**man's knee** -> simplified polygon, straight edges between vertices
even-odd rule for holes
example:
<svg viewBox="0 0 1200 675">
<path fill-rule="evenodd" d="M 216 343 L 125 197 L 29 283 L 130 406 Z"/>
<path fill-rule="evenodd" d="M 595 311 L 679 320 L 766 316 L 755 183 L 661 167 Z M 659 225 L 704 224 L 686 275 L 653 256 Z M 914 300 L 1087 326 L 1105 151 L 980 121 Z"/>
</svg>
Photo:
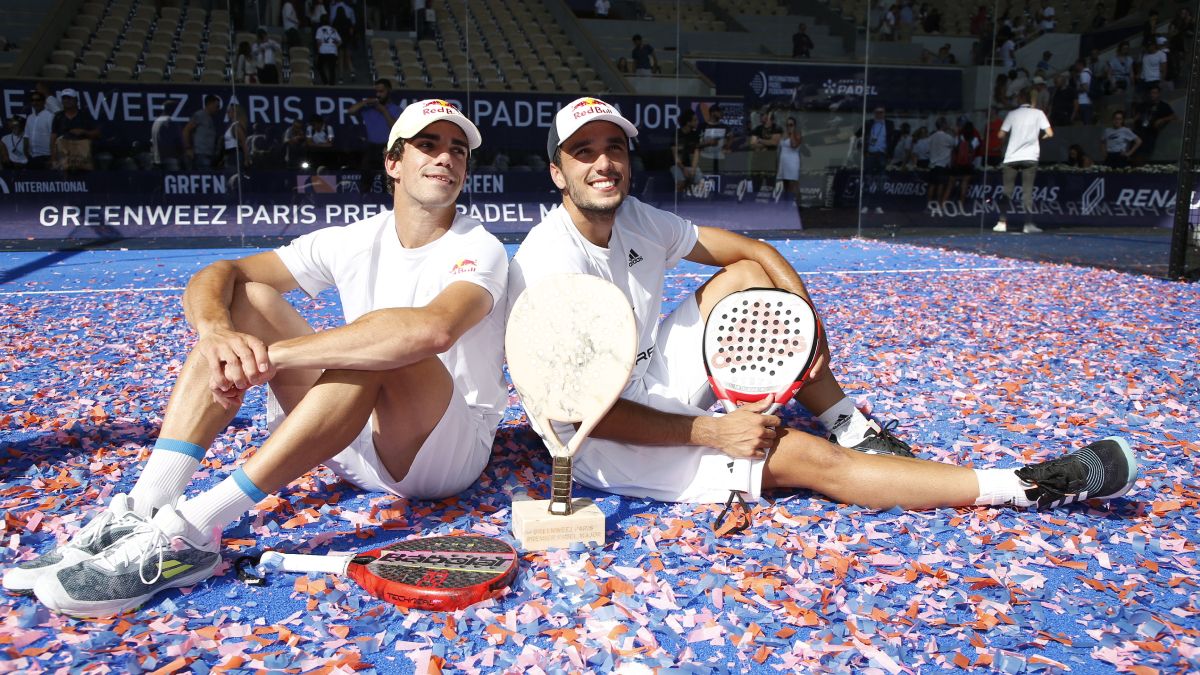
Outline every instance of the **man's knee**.
<svg viewBox="0 0 1200 675">
<path fill-rule="evenodd" d="M 741 260 L 724 268 L 721 273 L 724 277 L 725 294 L 754 287 L 769 287 L 773 285 L 770 277 L 758 262 L 751 260 Z"/>
<path fill-rule="evenodd" d="M 258 282 L 249 282 L 235 284 L 230 310 L 230 315 L 237 330 L 258 336 L 269 342 L 311 333 L 311 327 L 275 288 Z"/>
<path fill-rule="evenodd" d="M 786 429 L 778 445 L 768 460 L 764 480 L 764 487 L 785 487 L 821 490 L 850 474 L 849 468 L 854 459 L 852 452 L 820 437 L 793 429 Z"/>
</svg>

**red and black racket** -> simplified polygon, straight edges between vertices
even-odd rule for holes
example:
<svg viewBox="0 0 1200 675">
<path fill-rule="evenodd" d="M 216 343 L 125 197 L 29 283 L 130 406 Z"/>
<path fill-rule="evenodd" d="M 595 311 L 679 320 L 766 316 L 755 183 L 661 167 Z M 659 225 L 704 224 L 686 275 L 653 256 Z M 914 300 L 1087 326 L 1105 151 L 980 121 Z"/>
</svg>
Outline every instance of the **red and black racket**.
<svg viewBox="0 0 1200 675">
<path fill-rule="evenodd" d="M 349 576 L 370 594 L 397 606 L 432 611 L 454 611 L 499 594 L 514 581 L 518 567 L 518 558 L 514 549 L 503 540 L 477 535 L 453 535 L 428 537 L 403 541 L 354 555 L 321 555 L 287 554 L 271 550 L 237 560 L 238 576 L 249 583 L 261 583 L 261 579 L 249 573 L 245 567 L 261 565 L 265 568 L 293 572 L 320 572 Z"/>
<path fill-rule="evenodd" d="M 811 304 L 801 296 L 777 288 L 754 288 L 733 293 L 720 300 L 711 311 L 706 322 L 703 341 L 703 356 L 710 384 L 726 412 L 733 412 L 740 405 L 773 396 L 773 402 L 763 414 L 771 414 L 789 401 L 810 377 L 820 351 L 821 329 L 819 318 Z M 723 510 L 716 518 L 713 529 L 720 535 L 734 534 L 747 528 L 750 523 L 749 510 L 739 490 L 733 488 Z M 751 464 L 731 461 L 729 465 L 732 485 L 749 485 Z"/>
</svg>

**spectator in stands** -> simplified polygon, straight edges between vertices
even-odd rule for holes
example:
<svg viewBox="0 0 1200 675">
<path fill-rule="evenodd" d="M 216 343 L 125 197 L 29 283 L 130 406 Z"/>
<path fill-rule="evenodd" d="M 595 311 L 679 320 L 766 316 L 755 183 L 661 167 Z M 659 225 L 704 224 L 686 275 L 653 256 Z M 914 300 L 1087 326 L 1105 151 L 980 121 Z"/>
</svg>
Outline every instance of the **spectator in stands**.
<svg viewBox="0 0 1200 675">
<path fill-rule="evenodd" d="M 940 11 L 935 5 L 926 10 L 921 18 L 921 25 L 924 32 L 930 34 L 941 33 L 941 16 Z"/>
<path fill-rule="evenodd" d="M 1018 15 L 1008 23 L 1012 41 L 1019 47 L 1023 46 L 1027 41 L 1030 31 L 1028 24 L 1026 23 L 1024 15 Z"/>
<path fill-rule="evenodd" d="M 1150 160 L 1156 146 L 1158 136 L 1163 128 L 1170 123 L 1178 119 L 1171 105 L 1165 101 L 1161 99 L 1161 87 L 1152 85 L 1147 92 L 1147 99 L 1135 107 L 1136 118 L 1134 130 L 1142 141 L 1135 155 L 1138 165 Z"/>
<path fill-rule="evenodd" d="M 1093 117 L 1093 105 L 1091 97 L 1092 72 L 1083 59 L 1078 59 L 1072 69 L 1072 75 L 1077 92 L 1077 104 L 1073 113 L 1072 121 L 1078 121 L 1085 125 L 1091 124 Z"/>
<path fill-rule="evenodd" d="M 1001 110 L 993 107 L 989 110 L 989 119 L 985 141 L 984 160 L 989 167 L 999 167 L 1002 162 L 1004 154 L 1004 144 L 1003 137 L 1000 133 L 1003 125 L 1004 117 Z"/>
<path fill-rule="evenodd" d="M 293 0 L 284 0 L 281 10 L 281 23 L 284 33 L 284 47 L 289 48 L 301 45 L 300 28 L 300 19 Z"/>
<path fill-rule="evenodd" d="M 274 38 L 270 37 L 265 29 L 260 27 L 257 31 L 257 41 L 252 47 L 252 53 L 254 57 L 259 84 L 278 84 L 280 80 L 279 64 L 282 60 L 282 49 L 279 43 Z"/>
<path fill-rule="evenodd" d="M 315 33 L 315 39 L 317 47 L 317 70 L 321 83 L 327 85 L 335 85 L 337 78 L 337 69 L 339 48 L 342 43 L 342 39 L 337 30 L 329 24 L 328 18 L 323 17 L 320 24 Z"/>
<path fill-rule="evenodd" d="M 195 112 L 182 130 L 186 169 L 191 170 L 207 170 L 213 168 L 219 150 L 215 119 L 221 107 L 220 97 L 210 94 L 205 97 L 203 108 Z"/>
<path fill-rule="evenodd" d="M 289 126 L 284 134 L 283 143 L 283 157 L 286 167 L 290 169 L 298 169 L 305 160 L 305 153 L 307 142 L 306 128 L 302 119 L 298 117 L 291 120 Z"/>
<path fill-rule="evenodd" d="M 1043 1 L 1039 19 L 1039 23 L 1038 27 L 1041 33 L 1050 33 L 1055 32 L 1057 27 L 1056 10 L 1051 4 Z"/>
<path fill-rule="evenodd" d="M 607 18 L 611 8 L 611 2 L 608 0 L 595 0 L 593 7 L 594 7 L 594 15 L 598 18 Z"/>
<path fill-rule="evenodd" d="M 949 175 L 942 201 L 949 201 L 955 182 L 959 187 L 958 201 L 960 208 L 964 205 L 968 195 L 970 183 L 976 168 L 976 162 L 982 151 L 982 139 L 971 121 L 964 116 L 959 117 L 955 145 L 952 154 Z"/>
<path fill-rule="evenodd" d="M 351 53 L 356 46 L 357 20 L 354 10 L 346 0 L 335 0 L 330 11 L 330 23 L 341 37 L 342 41 L 339 46 L 340 62 L 340 79 L 344 80 L 348 74 L 351 79 L 357 78 L 351 63 Z"/>
<path fill-rule="evenodd" d="M 879 22 L 878 29 L 878 39 L 881 41 L 892 41 L 896 40 L 898 19 L 898 6 L 892 3 L 883 13 Z"/>
<path fill-rule="evenodd" d="M 305 146 L 307 159 L 310 165 L 321 167 L 330 167 L 334 165 L 336 159 L 334 149 L 334 132 L 321 115 L 315 115 L 310 118 L 310 123 L 307 129 Z"/>
<path fill-rule="evenodd" d="M 1190 10 L 1186 7 L 1180 7 L 1176 15 L 1171 21 L 1168 28 L 1168 49 L 1175 54 L 1176 58 L 1168 60 L 1166 79 L 1172 82 L 1178 82 L 1181 71 L 1182 58 L 1186 50 L 1190 48 L 1194 40 L 1195 26 L 1195 20 Z"/>
<path fill-rule="evenodd" d="M 234 62 L 234 79 L 235 83 L 249 84 L 256 84 L 258 80 L 257 71 L 255 64 L 255 59 L 249 41 L 242 41 L 238 46 Z"/>
<path fill-rule="evenodd" d="M 949 44 L 945 44 L 939 48 L 937 53 L 933 60 L 933 63 L 939 65 L 953 65 L 957 63 L 956 58 L 951 51 L 951 47 Z"/>
<path fill-rule="evenodd" d="M 1108 89 L 1114 93 L 1119 92 L 1128 93 L 1132 88 L 1134 73 L 1134 60 L 1130 53 L 1130 43 L 1126 40 L 1119 43 L 1117 50 L 1107 63 L 1106 78 L 1109 84 Z"/>
<path fill-rule="evenodd" d="M 241 174 L 241 169 L 249 165 L 250 155 L 247 139 L 247 118 L 243 108 L 238 103 L 232 103 L 227 107 L 226 120 L 226 127 L 223 137 L 223 153 L 221 161 L 227 175 L 236 173 Z"/>
<path fill-rule="evenodd" d="M 1050 73 L 1053 69 L 1051 61 L 1053 54 L 1050 50 L 1045 50 L 1042 55 L 1041 58 L 1035 67 L 1035 71 L 1040 71 L 1044 74 Z"/>
<path fill-rule="evenodd" d="M 1035 76 L 1032 81 L 1032 85 L 1034 97 L 1034 107 L 1040 110 L 1048 116 L 1051 114 L 1051 94 L 1046 86 L 1045 79 L 1040 76 Z"/>
<path fill-rule="evenodd" d="M 712 173 L 719 173 L 720 163 L 731 146 L 733 138 L 728 125 L 724 121 L 724 112 L 719 104 L 713 103 L 707 110 L 707 114 L 701 119 L 704 123 L 701 129 L 701 158 L 711 160 Z"/>
<path fill-rule="evenodd" d="M 793 48 L 792 55 L 795 58 L 809 58 L 814 47 L 814 42 L 807 32 L 807 25 L 802 22 L 798 24 L 797 32 L 792 35 L 792 44 Z"/>
<path fill-rule="evenodd" d="M 913 138 L 911 132 L 911 127 L 909 123 L 905 122 L 900 125 L 894 149 L 892 155 L 891 163 L 898 169 L 905 169 L 909 167 L 912 159 Z"/>
<path fill-rule="evenodd" d="M 653 46 L 643 42 L 641 34 L 635 34 L 632 38 L 633 46 L 631 54 L 631 60 L 633 65 L 634 73 L 639 76 L 647 76 L 651 75 L 658 70 L 658 65 Z"/>
<path fill-rule="evenodd" d="M 1101 138 L 1102 148 L 1105 153 L 1104 164 L 1111 168 L 1124 168 L 1129 166 L 1131 158 L 1141 144 L 1141 140 L 1135 133 L 1125 126 L 1125 116 L 1123 111 L 1118 110 L 1112 114 L 1112 125 L 1104 129 Z"/>
<path fill-rule="evenodd" d="M 1018 172 L 1022 179 L 1022 204 L 1024 208 L 1024 221 L 1022 233 L 1037 233 L 1043 231 L 1032 222 L 1034 185 L 1040 156 L 1040 143 L 1042 139 L 1052 137 L 1054 132 L 1050 122 L 1042 112 L 1033 107 L 1033 91 L 1027 90 L 1021 92 L 1019 101 L 1021 105 L 1006 116 L 999 134 L 1002 140 L 1007 137 L 1008 141 L 1003 163 L 1003 190 L 998 200 L 1001 209 L 999 219 L 993 230 L 999 232 L 1007 232 L 1007 212 L 1011 207 Z"/>
<path fill-rule="evenodd" d="M 36 82 L 33 90 L 39 93 L 44 97 L 45 105 L 45 109 L 54 115 L 62 111 L 64 106 L 60 100 L 53 92 L 49 86 L 43 81 Z"/>
<path fill-rule="evenodd" d="M 51 163 L 54 168 L 70 171 L 84 171 L 93 169 L 92 142 L 100 137 L 99 127 L 91 115 L 78 107 L 78 93 L 73 89 L 68 88 L 60 92 L 63 110 L 56 114 L 52 125 L 51 146 Z"/>
<path fill-rule="evenodd" d="M 1010 104 L 1014 104 L 1017 99 L 1019 92 L 1031 85 L 1028 72 L 1024 67 L 1019 67 L 1008 72 L 1008 81 L 1006 87 L 1006 97 Z"/>
<path fill-rule="evenodd" d="M 305 13 L 308 20 L 308 25 L 314 27 L 319 26 L 322 18 L 328 17 L 329 13 L 324 0 L 306 0 L 306 9 Z"/>
<path fill-rule="evenodd" d="M 986 33 L 990 35 L 991 31 L 988 27 L 988 10 L 986 5 L 981 4 L 977 6 L 977 10 L 970 20 L 969 25 L 969 30 L 972 35 L 983 37 Z"/>
<path fill-rule="evenodd" d="M 360 115 L 366 134 L 366 147 L 362 155 L 362 163 L 361 167 L 364 172 L 381 170 L 386 143 L 391 126 L 400 113 L 400 106 L 391 100 L 392 85 L 390 79 L 380 78 L 374 82 L 374 97 L 365 98 L 348 109 L 349 114 Z M 364 174 L 364 180 L 368 177 Z"/>
<path fill-rule="evenodd" d="M 915 17 L 913 9 L 911 5 L 911 0 L 901 0 L 897 17 L 898 23 L 898 36 L 910 35 L 915 21 Z"/>
<path fill-rule="evenodd" d="M 866 122 L 855 134 L 862 139 L 862 164 L 866 184 L 875 184 L 883 180 L 888 160 L 895 145 L 896 133 L 893 121 L 886 118 L 886 112 L 883 106 L 878 106 L 874 109 L 872 119 Z M 882 207 L 876 204 L 875 209 L 876 213 L 883 213 Z M 880 190 L 870 190 L 871 194 L 878 194 Z M 862 208 L 864 213 L 869 205 L 864 204 Z"/>
<path fill-rule="evenodd" d="M 1005 30 L 998 39 L 999 45 L 996 51 L 996 56 L 1000 66 L 1007 70 L 1013 69 L 1016 65 L 1015 58 L 1015 51 L 1017 46 L 1012 34 L 1011 30 Z"/>
<path fill-rule="evenodd" d="M 783 132 L 774 120 L 774 113 L 768 109 L 762 116 L 762 123 L 751 131 L 750 147 L 752 151 L 776 151 L 781 141 Z"/>
<path fill-rule="evenodd" d="M 951 134 L 948 120 L 940 116 L 935 122 L 935 130 L 929 138 L 928 146 L 929 156 L 928 196 L 931 201 L 940 202 L 947 201 L 950 190 L 952 156 L 955 143 L 955 135 Z"/>
<path fill-rule="evenodd" d="M 42 170 L 50 168 L 52 127 L 55 114 L 46 108 L 47 97 L 43 92 L 36 89 L 29 93 L 31 110 L 26 119 L 26 133 L 29 139 L 31 147 L 28 168 L 36 170 Z"/>
<path fill-rule="evenodd" d="M 153 169 L 172 172 L 178 171 L 180 167 L 179 157 L 181 146 L 181 141 L 179 131 L 174 125 L 169 112 L 174 109 L 175 103 L 173 99 L 165 103 L 161 112 L 155 119 L 152 125 L 150 142 L 151 164 Z"/>
<path fill-rule="evenodd" d="M 1140 77 L 1136 80 L 1136 88 L 1143 97 L 1147 95 L 1151 88 L 1160 84 L 1166 75 L 1167 69 L 1168 54 L 1163 48 L 1167 41 L 1165 37 L 1160 36 L 1151 40 L 1146 51 L 1142 57 Z"/>
<path fill-rule="evenodd" d="M 920 127 L 913 133 L 912 156 L 912 160 L 915 167 L 919 169 L 928 169 L 930 157 L 929 134 L 927 127 Z"/>
<path fill-rule="evenodd" d="M 14 116 L 8 120 L 9 134 L 0 139 L 0 166 L 7 169 L 27 169 L 31 154 L 31 145 L 26 133 L 26 118 L 19 116 Z"/>
<path fill-rule="evenodd" d="M 1087 169 L 1093 167 L 1094 162 L 1086 153 L 1080 144 L 1071 144 L 1068 149 L 1066 164 L 1071 167 Z"/>
<path fill-rule="evenodd" d="M 1009 109 L 1011 101 L 1009 97 L 1008 84 L 1008 75 L 1002 72 L 996 76 L 992 94 L 992 105 L 1002 109 Z"/>
<path fill-rule="evenodd" d="M 1108 22 L 1106 9 L 1104 3 L 1100 2 L 1096 6 L 1092 21 L 1089 28 L 1094 31 L 1104 28 Z"/>
<path fill-rule="evenodd" d="M 1157 42 L 1158 33 L 1159 15 L 1158 10 L 1151 10 L 1148 14 L 1147 22 L 1143 25 L 1142 32 L 1142 46 L 1144 50 L 1149 50 L 1151 46 Z"/>
<path fill-rule="evenodd" d="M 624 57 L 620 57 L 617 62 L 616 66 L 618 71 L 623 74 L 633 74 L 633 70 L 631 62 Z"/>
<path fill-rule="evenodd" d="M 675 183 L 676 192 L 681 193 L 692 186 L 702 184 L 704 177 L 699 164 L 701 135 L 699 129 L 699 121 L 694 111 L 689 108 L 683 110 L 680 116 L 680 127 L 676 134 L 675 141 L 672 147 L 674 161 L 671 170 Z"/>
<path fill-rule="evenodd" d="M 799 181 L 801 169 L 803 142 L 798 123 L 795 117 L 789 116 L 785 123 L 785 130 L 777 144 L 778 150 L 778 158 L 776 179 L 783 182 L 784 191 L 795 205 L 798 213 L 801 208 L 799 189 Z"/>
<path fill-rule="evenodd" d="M 1050 120 L 1052 126 L 1069 126 L 1076 116 L 1075 109 L 1078 103 L 1077 91 L 1068 73 L 1058 73 L 1055 79 L 1055 88 L 1052 94 Z"/>
</svg>

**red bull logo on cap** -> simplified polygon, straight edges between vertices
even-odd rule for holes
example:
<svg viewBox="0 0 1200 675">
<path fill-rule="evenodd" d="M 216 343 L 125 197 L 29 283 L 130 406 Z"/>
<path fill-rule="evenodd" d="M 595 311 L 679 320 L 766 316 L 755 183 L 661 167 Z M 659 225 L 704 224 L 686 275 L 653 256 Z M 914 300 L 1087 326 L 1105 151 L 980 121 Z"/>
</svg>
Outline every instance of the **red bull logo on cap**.
<svg viewBox="0 0 1200 675">
<path fill-rule="evenodd" d="M 601 100 L 594 98 L 583 98 L 572 107 L 573 118 L 577 119 L 594 114 L 617 114 L 613 107 Z"/>
<path fill-rule="evenodd" d="M 449 114 L 460 114 L 457 108 L 447 101 L 439 99 L 433 99 L 426 102 L 421 110 L 424 115 L 448 113 Z"/>
</svg>

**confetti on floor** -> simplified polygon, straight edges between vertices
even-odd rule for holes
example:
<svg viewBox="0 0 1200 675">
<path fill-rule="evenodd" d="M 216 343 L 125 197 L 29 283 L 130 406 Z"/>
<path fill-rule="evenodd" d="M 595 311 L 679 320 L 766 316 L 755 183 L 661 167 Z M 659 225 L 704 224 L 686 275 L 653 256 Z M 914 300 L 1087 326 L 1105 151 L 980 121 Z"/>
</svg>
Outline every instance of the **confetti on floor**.
<svg viewBox="0 0 1200 675">
<path fill-rule="evenodd" d="M 920 672 L 1172 673 L 1200 671 L 1197 535 L 1200 317 L 1200 287 L 1078 267 L 1031 263 L 877 242 L 775 241 L 801 273 L 824 316 L 839 382 L 876 419 L 899 421 L 898 432 L 927 458 L 986 468 L 1049 458 L 1106 435 L 1125 435 L 1138 453 L 1143 475 L 1127 499 L 1045 512 L 976 508 L 881 512 L 834 503 L 810 493 L 772 493 L 755 511 L 753 529 L 738 537 L 715 539 L 708 526 L 716 507 L 651 502 L 576 489 L 597 501 L 609 520 L 606 546 L 523 554 L 520 576 L 508 594 L 449 615 L 398 610 L 334 576 L 273 574 L 263 588 L 243 585 L 230 567 L 238 552 L 267 547 L 297 552 L 353 551 L 416 535 L 474 532 L 507 537 L 512 497 L 548 495 L 549 460 L 512 399 L 484 476 L 459 497 L 430 504 L 357 491 L 322 467 L 310 472 L 225 533 L 225 561 L 215 577 L 188 590 L 164 592 L 135 613 L 107 621 L 81 621 L 50 614 L 30 598 L 0 595 L 0 673 L 569 673 Z M 202 264 L 245 251 L 97 252 L 0 254 L 10 279 L 0 293 L 0 568 L 31 558 L 72 534 L 109 496 L 130 489 L 155 435 L 173 378 L 193 340 L 180 308 L 181 287 Z M 217 440 L 188 494 L 218 482 L 264 439 L 264 396 L 254 391 L 231 428 Z M 666 294 L 671 306 L 701 283 L 708 272 L 689 263 L 671 273 Z M 316 326 L 334 325 L 339 315 L 335 296 L 295 300 Z M 787 424 L 821 434 L 808 412 L 789 408 Z"/>
</svg>

